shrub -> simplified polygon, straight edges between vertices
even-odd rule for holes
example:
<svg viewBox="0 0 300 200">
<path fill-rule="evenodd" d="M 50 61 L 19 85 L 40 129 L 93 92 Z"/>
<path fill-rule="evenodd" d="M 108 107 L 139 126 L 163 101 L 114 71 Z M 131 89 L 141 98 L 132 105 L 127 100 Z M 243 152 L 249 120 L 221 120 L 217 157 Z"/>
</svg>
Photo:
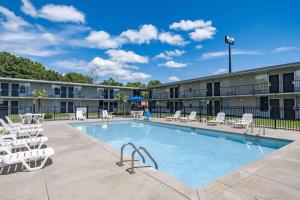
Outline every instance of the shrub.
<svg viewBox="0 0 300 200">
<path fill-rule="evenodd" d="M 53 118 L 53 114 L 51 113 L 45 113 L 44 119 L 52 119 Z"/>
</svg>

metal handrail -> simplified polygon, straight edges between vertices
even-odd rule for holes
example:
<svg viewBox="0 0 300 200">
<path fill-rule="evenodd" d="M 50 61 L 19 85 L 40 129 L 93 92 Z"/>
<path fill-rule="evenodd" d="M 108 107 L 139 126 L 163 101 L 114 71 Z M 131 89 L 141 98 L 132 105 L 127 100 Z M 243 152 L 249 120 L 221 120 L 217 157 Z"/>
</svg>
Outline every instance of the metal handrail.
<svg viewBox="0 0 300 200">
<path fill-rule="evenodd" d="M 121 149 L 120 160 L 121 161 L 117 162 L 117 165 L 121 166 L 125 165 L 122 163 L 124 162 L 123 157 L 123 152 L 125 147 L 128 146 L 132 146 L 134 150 L 134 152 L 137 148 L 133 143 L 129 142 L 129 143 L 122 145 Z M 138 151 L 138 152 L 141 157 L 143 161 L 143 163 L 145 163 L 145 159 L 143 155 Z"/>
<path fill-rule="evenodd" d="M 252 134 L 254 131 L 254 126 L 253 122 L 248 126 L 247 126 L 245 131 L 244 134 L 247 135 L 248 133 L 249 128 L 251 128 L 251 132 Z M 251 124 L 251 127 L 250 126 Z"/>
<path fill-rule="evenodd" d="M 135 173 L 134 168 L 135 168 L 134 165 L 134 160 L 135 162 L 134 157 L 136 152 L 140 153 L 140 150 L 143 150 L 144 152 L 150 159 L 154 164 L 155 165 L 155 169 L 158 169 L 158 166 L 155 160 L 154 159 L 146 149 L 147 148 L 141 147 L 140 147 L 136 149 L 132 152 L 131 166 L 132 167 L 127 170 L 130 174 L 134 174 Z"/>
<path fill-rule="evenodd" d="M 262 132 L 262 134 L 265 135 L 265 126 L 264 126 L 261 124 L 259 128 L 259 130 L 257 136 L 260 136 L 261 134 L 261 130 Z"/>
</svg>

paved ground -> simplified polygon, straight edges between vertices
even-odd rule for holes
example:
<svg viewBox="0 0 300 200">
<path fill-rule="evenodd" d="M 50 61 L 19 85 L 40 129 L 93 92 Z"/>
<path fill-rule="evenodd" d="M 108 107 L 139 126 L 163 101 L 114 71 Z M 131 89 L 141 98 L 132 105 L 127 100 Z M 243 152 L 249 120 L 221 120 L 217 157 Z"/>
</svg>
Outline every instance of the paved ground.
<svg viewBox="0 0 300 200">
<path fill-rule="evenodd" d="M 262 199 L 300 199 L 300 138 L 299 133 L 284 133 L 281 131 L 267 130 L 265 137 L 282 137 L 297 140 L 291 144 L 226 176 L 225 176 L 211 184 L 197 190 L 192 189 L 184 185 L 170 177 L 150 168 L 137 170 L 135 175 L 131 175 L 125 170 L 129 166 L 119 167 L 115 164 L 119 159 L 119 152 L 107 145 L 103 143 L 81 134 L 67 125 L 68 121 L 58 121 L 54 122 L 46 122 L 44 134 L 49 137 L 49 141 L 47 145 L 54 148 L 56 153 L 44 169 L 34 172 L 22 172 L 20 166 L 5 167 L 1 170 L 0 181 L 0 200 L 13 199 L 49 199 L 53 200 L 76 199 L 128 199 L 132 200 L 139 199 L 193 199 L 197 200 L 210 199 Z M 188 126 L 192 126 L 206 128 L 206 126 L 196 123 L 192 123 Z M 229 131 L 238 131 L 235 129 L 223 127 L 217 129 Z M 175 122 L 179 125 L 188 125 L 179 122 Z M 166 122 L 158 119 L 157 121 Z"/>
</svg>

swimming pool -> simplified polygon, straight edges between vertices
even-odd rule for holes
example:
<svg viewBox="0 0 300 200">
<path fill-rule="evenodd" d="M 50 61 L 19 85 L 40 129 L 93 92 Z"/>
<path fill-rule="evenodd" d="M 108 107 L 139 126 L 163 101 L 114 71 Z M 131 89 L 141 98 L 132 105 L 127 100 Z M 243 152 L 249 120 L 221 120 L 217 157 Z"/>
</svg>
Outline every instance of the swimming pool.
<svg viewBox="0 0 300 200">
<path fill-rule="evenodd" d="M 159 170 L 194 188 L 198 188 L 217 179 L 238 168 L 250 162 L 268 154 L 275 150 L 287 145 L 289 141 L 252 137 L 235 134 L 210 130 L 184 127 L 147 122 L 133 121 L 116 121 L 107 123 L 73 123 L 71 126 L 118 149 L 125 143 L 131 142 L 139 146 L 144 146 L 156 160 Z M 129 147 L 127 153 L 130 154 L 132 150 Z"/>
</svg>

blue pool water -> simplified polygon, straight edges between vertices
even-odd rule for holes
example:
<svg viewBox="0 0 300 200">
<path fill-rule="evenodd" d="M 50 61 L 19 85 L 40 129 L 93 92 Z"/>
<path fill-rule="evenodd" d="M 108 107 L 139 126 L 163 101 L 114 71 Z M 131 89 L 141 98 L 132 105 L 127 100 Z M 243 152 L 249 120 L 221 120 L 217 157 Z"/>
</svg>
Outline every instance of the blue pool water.
<svg viewBox="0 0 300 200">
<path fill-rule="evenodd" d="M 240 135 L 201 129 L 188 128 L 170 125 L 165 125 L 157 123 L 153 123 L 133 121 L 118 121 L 120 122 L 98 123 L 89 123 L 71 124 L 73 127 L 118 149 L 127 142 L 131 142 L 139 146 L 144 146 L 157 161 L 159 170 L 194 188 L 198 188 L 217 179 L 222 176 L 252 161 L 286 145 L 289 141 L 267 139 L 263 138 L 247 137 Z"/>
</svg>

